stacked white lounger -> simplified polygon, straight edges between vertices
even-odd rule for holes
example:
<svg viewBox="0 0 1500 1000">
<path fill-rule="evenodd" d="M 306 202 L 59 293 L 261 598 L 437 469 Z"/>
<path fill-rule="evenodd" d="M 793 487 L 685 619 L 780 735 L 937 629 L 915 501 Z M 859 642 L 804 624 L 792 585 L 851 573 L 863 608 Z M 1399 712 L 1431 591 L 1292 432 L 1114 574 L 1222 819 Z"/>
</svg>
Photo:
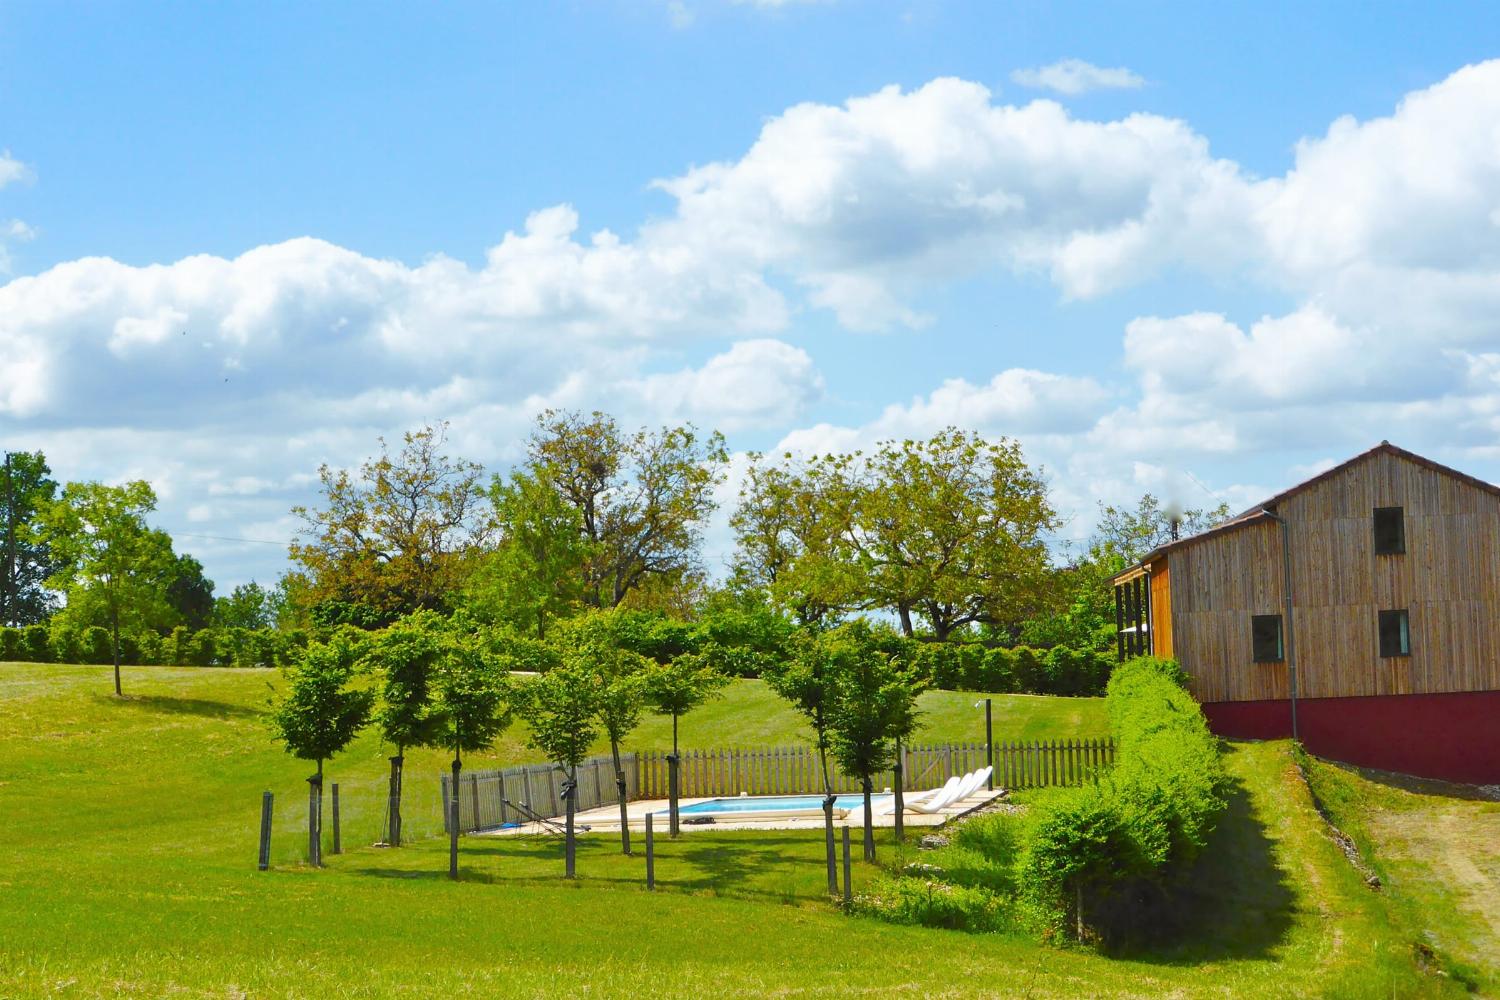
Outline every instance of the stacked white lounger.
<svg viewBox="0 0 1500 1000">
<path fill-rule="evenodd" d="M 935 814 L 950 806 L 963 801 L 983 786 L 993 770 L 990 766 L 974 772 L 950 778 L 946 784 L 930 793 L 904 801 L 905 811 L 926 814 Z M 894 811 L 895 805 L 894 795 L 872 808 L 872 815 L 878 817 Z M 848 812 L 844 822 L 854 825 L 863 825 L 863 805 Z"/>
</svg>

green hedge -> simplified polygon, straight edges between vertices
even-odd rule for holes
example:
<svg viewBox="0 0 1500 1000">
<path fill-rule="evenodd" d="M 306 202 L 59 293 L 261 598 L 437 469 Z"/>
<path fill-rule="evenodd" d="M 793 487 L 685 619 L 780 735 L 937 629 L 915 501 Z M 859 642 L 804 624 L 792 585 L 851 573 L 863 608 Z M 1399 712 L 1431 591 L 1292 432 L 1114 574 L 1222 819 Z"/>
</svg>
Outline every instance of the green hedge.
<svg viewBox="0 0 1500 1000">
<path fill-rule="evenodd" d="M 1114 663 L 1113 654 L 1060 647 L 1044 650 L 1027 647 L 988 647 L 978 643 L 942 642 L 912 642 L 912 655 L 920 673 L 932 687 L 951 690 L 1064 695 L 1097 695 L 1103 693 Z"/>
<path fill-rule="evenodd" d="M 1115 941 L 1168 925 L 1163 917 L 1170 909 L 1169 888 L 1201 851 L 1225 807 L 1225 777 L 1218 742 L 1209 731 L 1200 708 L 1182 685 L 1182 671 L 1175 662 L 1147 657 L 1118 666 L 1108 684 L 1107 698 L 1118 762 L 1103 782 L 1051 797 L 1038 808 L 1035 831 L 1021 859 L 1021 878 L 1028 891 L 1054 914 L 1057 921 L 1076 934 Z"/>
<path fill-rule="evenodd" d="M 165 636 L 154 633 L 121 636 L 121 663 L 128 665 L 175 665 L 261 667 L 281 665 L 292 660 L 307 643 L 307 634 L 298 630 L 215 628 L 192 631 L 180 626 Z M 21 629 L 0 627 L 0 661 L 112 664 L 114 655 L 110 631 L 97 625 L 78 629 L 60 617 L 49 625 L 34 625 Z"/>
</svg>

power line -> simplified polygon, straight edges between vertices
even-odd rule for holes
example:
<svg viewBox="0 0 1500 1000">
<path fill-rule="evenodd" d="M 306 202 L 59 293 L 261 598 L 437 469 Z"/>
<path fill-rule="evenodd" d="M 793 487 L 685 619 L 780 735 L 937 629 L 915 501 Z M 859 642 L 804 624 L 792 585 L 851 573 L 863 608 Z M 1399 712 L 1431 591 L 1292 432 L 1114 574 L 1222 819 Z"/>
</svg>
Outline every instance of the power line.
<svg viewBox="0 0 1500 1000">
<path fill-rule="evenodd" d="M 272 545 L 280 547 L 286 547 L 291 543 L 283 541 L 274 541 L 241 537 L 223 536 L 182 532 L 173 532 L 174 537 L 183 537 L 214 540 Z"/>
</svg>

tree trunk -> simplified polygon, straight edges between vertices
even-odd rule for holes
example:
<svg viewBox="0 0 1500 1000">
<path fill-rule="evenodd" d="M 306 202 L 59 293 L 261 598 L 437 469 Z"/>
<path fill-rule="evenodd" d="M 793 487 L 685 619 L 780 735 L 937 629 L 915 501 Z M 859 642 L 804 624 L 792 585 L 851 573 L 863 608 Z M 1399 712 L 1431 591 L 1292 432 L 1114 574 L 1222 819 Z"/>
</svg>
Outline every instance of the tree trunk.
<svg viewBox="0 0 1500 1000">
<path fill-rule="evenodd" d="M 577 792 L 576 777 L 576 765 L 569 770 L 569 787 L 565 796 L 565 877 L 572 880 L 575 876 L 576 858 L 575 829 L 576 796 Z"/>
<path fill-rule="evenodd" d="M 623 769 L 618 743 L 611 739 L 611 750 L 615 772 L 621 827 L 622 854 L 631 855 L 630 833 L 628 822 L 627 793 L 627 785 Z"/>
<path fill-rule="evenodd" d="M 450 878 L 456 880 L 458 876 L 458 850 L 460 810 L 459 805 L 459 782 L 462 768 L 460 752 L 456 748 L 455 757 L 451 766 L 452 770 L 451 797 L 448 805 L 450 817 L 449 825 L 450 831 L 449 872 Z"/>
<path fill-rule="evenodd" d="M 910 607 L 904 604 L 898 605 L 898 612 L 902 631 L 905 636 L 909 638 L 914 634 Z"/>
<path fill-rule="evenodd" d="M 113 670 L 115 695 L 122 698 L 121 666 L 118 615 L 114 617 L 112 623 L 113 651 Z"/>
<path fill-rule="evenodd" d="M 875 847 L 873 831 L 872 801 L 873 785 L 873 779 L 868 775 L 863 778 L 862 783 L 864 806 L 864 860 L 868 862 L 875 862 Z"/>
<path fill-rule="evenodd" d="M 823 806 L 825 817 L 825 844 L 826 848 L 828 887 L 830 896 L 838 896 L 837 862 L 833 826 L 833 809 L 837 798 L 832 790 L 830 774 L 828 768 L 826 750 L 826 738 L 820 727 L 818 734 L 818 746 L 821 769 L 825 790 Z"/>
<path fill-rule="evenodd" d="M 894 817 L 895 838 L 898 844 L 904 842 L 904 798 L 903 785 L 904 779 L 903 752 L 901 743 L 899 739 L 895 742 L 895 759 L 893 767 Z"/>
<path fill-rule="evenodd" d="M 669 836 L 674 839 L 680 835 L 680 824 L 679 801 L 680 797 L 678 731 L 678 714 L 673 712 L 673 751 L 668 759 L 669 771 Z"/>
<path fill-rule="evenodd" d="M 387 840 L 391 847 L 401 847 L 401 810 L 402 774 L 404 763 L 404 747 L 398 747 L 397 755 L 390 758 L 391 770 L 389 782 L 389 826 Z"/>
</svg>

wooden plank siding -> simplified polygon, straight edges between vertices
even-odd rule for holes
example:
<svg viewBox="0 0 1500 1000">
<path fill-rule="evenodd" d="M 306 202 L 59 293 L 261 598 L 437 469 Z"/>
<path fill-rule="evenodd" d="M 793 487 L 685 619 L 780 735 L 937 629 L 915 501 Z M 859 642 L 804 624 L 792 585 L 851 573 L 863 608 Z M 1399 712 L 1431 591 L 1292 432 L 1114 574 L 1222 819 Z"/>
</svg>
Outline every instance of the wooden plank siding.
<svg viewBox="0 0 1500 1000">
<path fill-rule="evenodd" d="M 1153 655 L 1161 657 L 1173 656 L 1171 617 L 1170 571 L 1167 558 L 1163 557 L 1152 563 L 1149 574 L 1150 600 L 1150 644 Z"/>
<path fill-rule="evenodd" d="M 1300 697 L 1310 698 L 1500 690 L 1500 497 L 1473 482 L 1398 453 L 1378 449 L 1341 470 L 1282 496 L 1277 511 L 1289 521 Z M 1204 703 L 1288 698 L 1286 663 L 1253 663 L 1250 616 L 1284 613 L 1280 524 L 1258 521 L 1171 550 L 1170 591 L 1153 599 L 1170 608 L 1171 647 L 1191 675 L 1195 695 Z M 1411 656 L 1380 658 L 1378 646 L 1378 611 L 1408 610 Z M 1398 506 L 1404 509 L 1405 553 L 1374 554 L 1373 509 Z"/>
</svg>

